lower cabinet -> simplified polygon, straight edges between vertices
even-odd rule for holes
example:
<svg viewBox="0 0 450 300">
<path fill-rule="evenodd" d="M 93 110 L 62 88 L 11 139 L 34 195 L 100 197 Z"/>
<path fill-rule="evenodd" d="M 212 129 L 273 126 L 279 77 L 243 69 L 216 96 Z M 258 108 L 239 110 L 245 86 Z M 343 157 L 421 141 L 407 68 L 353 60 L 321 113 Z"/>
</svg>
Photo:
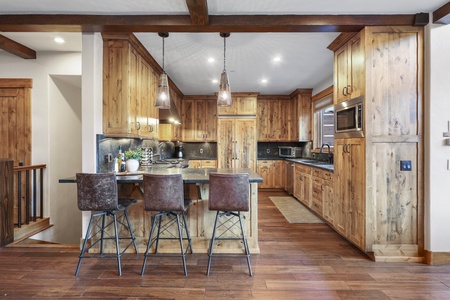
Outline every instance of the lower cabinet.
<svg viewBox="0 0 450 300">
<path fill-rule="evenodd" d="M 257 173 L 263 178 L 263 182 L 259 184 L 259 188 L 267 188 L 280 189 L 284 188 L 285 182 L 284 184 L 285 179 L 283 174 L 285 174 L 284 169 L 284 160 L 258 160 L 257 165 Z"/>
<path fill-rule="evenodd" d="M 334 182 L 333 173 L 329 171 L 313 168 L 312 173 L 312 209 L 320 215 L 328 222 L 332 225 L 334 225 Z"/>
<path fill-rule="evenodd" d="M 295 164 L 294 169 L 294 190 L 293 195 L 300 201 L 308 207 L 311 207 L 312 192 L 311 189 L 311 167 L 301 164 Z"/>
<path fill-rule="evenodd" d="M 189 160 L 189 167 L 194 168 L 217 168 L 217 160 Z"/>
</svg>

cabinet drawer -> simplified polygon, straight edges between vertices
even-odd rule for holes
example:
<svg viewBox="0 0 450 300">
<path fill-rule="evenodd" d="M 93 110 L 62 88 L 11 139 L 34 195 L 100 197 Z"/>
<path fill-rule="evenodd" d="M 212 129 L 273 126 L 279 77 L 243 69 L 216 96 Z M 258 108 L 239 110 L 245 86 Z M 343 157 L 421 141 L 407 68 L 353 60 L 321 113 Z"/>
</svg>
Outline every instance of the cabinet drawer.
<svg viewBox="0 0 450 300">
<path fill-rule="evenodd" d="M 312 205 L 311 204 L 311 209 L 317 213 L 321 216 L 323 215 L 323 202 L 313 198 Z"/>
<path fill-rule="evenodd" d="M 216 168 L 217 166 L 217 160 L 203 160 L 202 162 L 201 160 L 201 164 L 202 168 Z"/>
<path fill-rule="evenodd" d="M 311 174 L 311 168 L 312 167 L 308 166 L 302 164 L 296 163 L 295 166 L 295 172 L 299 172 L 304 173 Z"/>
<path fill-rule="evenodd" d="M 312 174 L 315 178 L 316 177 L 326 180 L 332 180 L 333 178 L 333 173 L 329 171 L 322 170 L 314 168 L 313 167 Z"/>
</svg>

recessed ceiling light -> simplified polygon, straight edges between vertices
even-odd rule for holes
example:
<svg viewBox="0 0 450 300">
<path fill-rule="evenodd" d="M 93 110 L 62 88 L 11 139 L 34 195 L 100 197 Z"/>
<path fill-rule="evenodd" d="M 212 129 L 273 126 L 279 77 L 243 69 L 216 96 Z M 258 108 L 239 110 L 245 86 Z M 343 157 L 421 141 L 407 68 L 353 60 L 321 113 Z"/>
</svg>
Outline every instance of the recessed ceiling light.
<svg viewBox="0 0 450 300">
<path fill-rule="evenodd" d="M 208 62 L 211 63 L 215 62 L 215 59 L 213 57 L 209 57 L 211 58 L 208 58 Z"/>
<path fill-rule="evenodd" d="M 281 61 L 281 57 L 279 56 L 277 56 L 273 58 L 273 62 L 277 62 Z"/>
<path fill-rule="evenodd" d="M 213 83 L 215 84 L 219 82 L 217 79 L 213 79 L 212 82 Z"/>
<path fill-rule="evenodd" d="M 61 44 L 65 43 L 65 40 L 63 38 L 59 37 L 55 37 L 54 40 L 56 43 Z"/>
<path fill-rule="evenodd" d="M 268 82 L 268 80 L 266 79 L 261 79 L 261 81 L 260 82 L 264 84 Z"/>
</svg>

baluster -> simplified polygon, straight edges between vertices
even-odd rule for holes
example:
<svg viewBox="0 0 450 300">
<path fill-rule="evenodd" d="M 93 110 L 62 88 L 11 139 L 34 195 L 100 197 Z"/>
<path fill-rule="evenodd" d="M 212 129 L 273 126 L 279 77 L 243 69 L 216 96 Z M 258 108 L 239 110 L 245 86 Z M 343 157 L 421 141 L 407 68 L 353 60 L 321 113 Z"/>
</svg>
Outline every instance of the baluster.
<svg viewBox="0 0 450 300">
<path fill-rule="evenodd" d="M 32 212 L 33 221 L 36 222 L 37 206 L 36 208 L 37 203 L 36 186 L 36 169 L 33 169 L 32 186 L 33 184 L 33 204 L 32 202 L 33 214 Z"/>
</svg>

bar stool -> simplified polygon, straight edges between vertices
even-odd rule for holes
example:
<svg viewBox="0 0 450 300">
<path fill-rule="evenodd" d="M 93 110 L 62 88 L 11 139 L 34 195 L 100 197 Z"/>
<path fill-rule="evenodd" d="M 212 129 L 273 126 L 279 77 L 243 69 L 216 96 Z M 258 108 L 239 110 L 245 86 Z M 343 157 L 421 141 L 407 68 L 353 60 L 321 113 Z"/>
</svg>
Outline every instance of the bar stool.
<svg viewBox="0 0 450 300">
<path fill-rule="evenodd" d="M 118 266 L 118 275 L 122 276 L 121 263 L 121 255 L 133 244 L 136 253 L 138 252 L 134 235 L 126 208 L 137 201 L 135 199 L 125 198 L 118 198 L 117 185 L 115 174 L 111 173 L 100 173 L 96 174 L 82 173 L 76 173 L 78 205 L 79 209 L 83 211 L 94 211 L 91 216 L 80 254 L 75 276 L 78 276 L 79 271 L 81 264 L 83 258 L 116 258 Z M 104 255 L 104 240 L 115 240 L 116 255 Z M 89 250 L 99 243 L 99 254 L 87 254 Z M 125 229 L 129 235 L 126 237 L 120 237 L 120 233 L 118 229 L 118 224 L 121 225 L 121 229 Z M 122 252 L 120 250 L 120 240 L 130 240 Z M 114 235 L 110 234 L 107 230 L 112 225 L 114 228 Z M 113 218 L 107 224 L 106 217 Z M 91 241 L 89 246 L 86 245 L 89 239 Z"/>
<path fill-rule="evenodd" d="M 184 198 L 184 191 L 182 175 L 178 174 L 161 175 L 159 174 L 144 174 L 144 207 L 146 211 L 155 211 L 160 212 L 154 215 L 146 250 L 144 254 L 144 258 L 141 275 L 144 275 L 148 256 L 162 256 L 168 254 L 158 254 L 158 250 L 159 240 L 179 240 L 181 254 L 172 256 L 181 256 L 183 261 L 184 275 L 187 276 L 187 272 L 185 256 L 189 249 L 193 254 L 185 213 L 188 208 L 193 202 Z M 184 252 L 182 227 L 184 227 L 188 242 L 188 247 Z M 178 236 L 169 231 L 170 227 L 177 224 Z M 153 244 L 155 244 L 155 253 L 149 253 L 149 251 Z M 157 233 L 155 238 L 153 238 L 153 232 L 157 226 Z M 163 224 L 162 217 L 167 215 L 167 219 Z M 165 234 L 170 237 L 160 237 Z M 180 220 L 180 214 L 182 218 L 182 223 Z"/>
<path fill-rule="evenodd" d="M 228 174 L 210 173 L 209 180 L 209 210 L 217 211 L 215 221 L 212 237 L 210 241 L 210 246 L 208 252 L 208 263 L 206 275 L 209 275 L 213 252 L 214 242 L 217 240 L 242 240 L 244 245 L 245 254 L 250 276 L 253 275 L 250 262 L 250 254 L 242 220 L 240 211 L 249 211 L 249 199 L 250 187 L 248 174 Z M 241 230 L 241 237 L 234 233 L 232 229 L 238 222 Z M 217 228 L 223 227 L 224 230 L 217 238 L 216 235 Z M 228 232 L 237 237 L 223 237 Z M 219 217 L 227 217 L 223 223 L 219 221 Z M 234 221 L 234 217 L 238 217 L 238 221 Z"/>
</svg>

